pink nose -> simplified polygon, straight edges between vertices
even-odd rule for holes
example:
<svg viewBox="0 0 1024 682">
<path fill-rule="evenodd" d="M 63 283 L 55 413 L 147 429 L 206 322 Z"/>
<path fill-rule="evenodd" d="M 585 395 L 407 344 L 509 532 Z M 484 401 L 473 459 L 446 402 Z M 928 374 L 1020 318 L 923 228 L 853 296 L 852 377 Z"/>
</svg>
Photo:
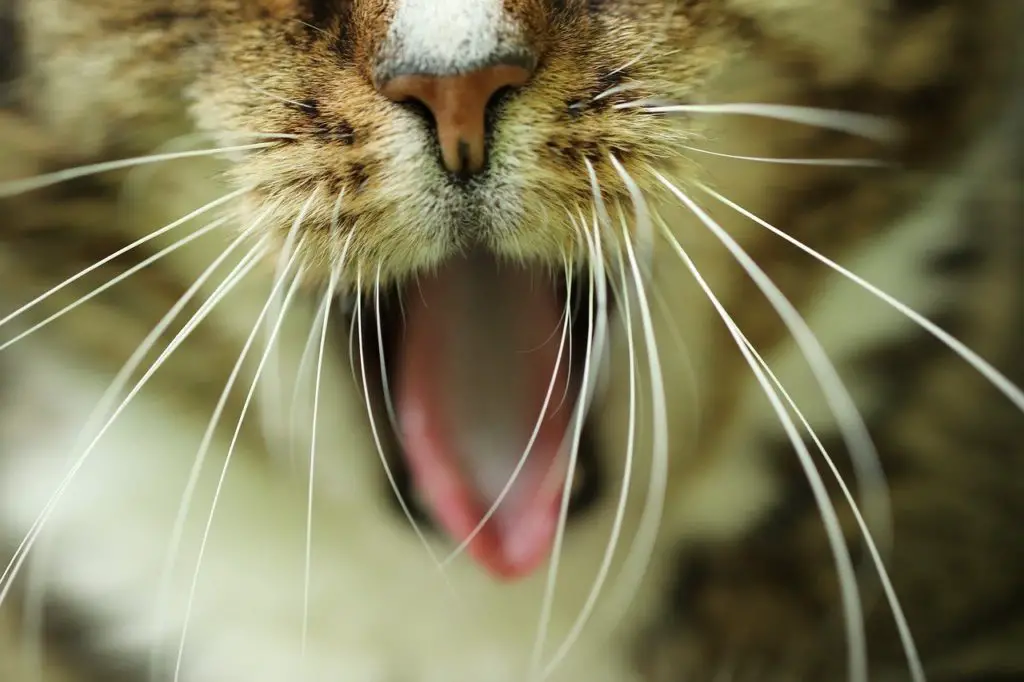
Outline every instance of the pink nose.
<svg viewBox="0 0 1024 682">
<path fill-rule="evenodd" d="M 426 74 L 413 74 L 396 76 L 379 85 L 380 92 L 394 102 L 417 101 L 426 106 L 433 116 L 444 165 L 451 173 L 462 176 L 478 173 L 485 167 L 487 152 L 487 109 L 496 94 L 505 89 L 523 86 L 530 80 L 532 73 L 527 67 L 508 64 L 497 64 L 462 74 L 438 76 Z"/>
</svg>

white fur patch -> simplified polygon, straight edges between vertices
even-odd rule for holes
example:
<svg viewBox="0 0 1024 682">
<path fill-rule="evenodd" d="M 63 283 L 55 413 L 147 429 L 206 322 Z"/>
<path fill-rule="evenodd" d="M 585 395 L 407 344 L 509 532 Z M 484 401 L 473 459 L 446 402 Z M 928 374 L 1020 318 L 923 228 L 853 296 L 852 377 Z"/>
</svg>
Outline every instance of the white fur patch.
<svg viewBox="0 0 1024 682">
<path fill-rule="evenodd" d="M 505 15 L 502 0 L 399 0 L 389 38 L 396 45 L 399 59 L 404 64 L 413 65 L 425 71 L 443 73 L 460 71 L 491 59 L 500 46 L 502 39 L 511 33 L 511 23 Z"/>
</svg>

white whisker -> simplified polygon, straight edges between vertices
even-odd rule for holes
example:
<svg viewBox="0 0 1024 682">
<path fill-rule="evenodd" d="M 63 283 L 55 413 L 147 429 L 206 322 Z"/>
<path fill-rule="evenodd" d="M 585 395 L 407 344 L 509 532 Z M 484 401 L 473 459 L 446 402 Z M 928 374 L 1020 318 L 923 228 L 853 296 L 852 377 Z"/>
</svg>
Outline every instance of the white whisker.
<svg viewBox="0 0 1024 682">
<path fill-rule="evenodd" d="M 322 307 L 323 319 L 321 328 L 315 376 L 309 463 L 309 475 L 307 497 L 303 598 L 303 620 L 301 640 L 301 654 L 305 657 L 308 634 L 312 555 L 312 527 L 316 449 L 317 443 L 317 432 L 323 367 L 331 304 L 341 272 L 341 264 L 333 270 L 324 299 Z"/>
<path fill-rule="evenodd" d="M 327 313 L 322 307 L 317 314 L 300 357 L 296 378 L 291 397 L 289 421 L 288 439 L 289 461 L 293 466 L 295 461 L 294 444 L 296 440 L 296 436 L 298 409 L 302 384 L 301 377 L 305 376 L 306 367 L 312 360 L 316 343 L 317 335 L 316 330 L 320 328 L 321 321 Z M 344 244 L 337 268 L 338 270 L 343 266 L 353 234 L 350 233 Z"/>
<path fill-rule="evenodd" d="M 644 88 L 645 84 L 641 82 L 631 82 L 627 83 L 624 83 L 608 88 L 592 98 L 591 102 L 596 102 L 613 95 Z"/>
<path fill-rule="evenodd" d="M 617 504 L 611 532 L 599 569 L 583 607 L 565 639 L 545 668 L 543 676 L 545 680 L 549 677 L 569 652 L 581 635 L 595 608 L 601 592 L 610 572 L 615 552 L 618 546 L 626 511 L 633 470 L 636 440 L 635 433 L 637 408 L 636 397 L 636 387 L 637 369 L 631 311 L 628 294 L 622 296 L 624 323 L 627 335 L 627 355 L 630 363 L 629 382 L 629 408 L 624 469 L 619 498 Z M 626 273 L 624 268 L 619 270 L 622 280 L 623 292 L 627 291 Z"/>
<path fill-rule="evenodd" d="M 110 161 L 72 168 L 24 179 L 7 182 L 0 184 L 0 198 L 7 198 L 44 188 L 75 179 L 117 170 L 143 165 L 197 157 L 206 157 L 262 149 L 275 146 L 276 142 L 264 142 L 242 145 L 229 146 L 212 149 L 177 152 Z"/>
<path fill-rule="evenodd" d="M 331 39 L 334 40 L 335 36 L 323 29 L 300 19 L 293 19 L 298 23 L 318 32 Z"/>
<path fill-rule="evenodd" d="M 252 382 L 244 400 L 215 488 L 210 509 L 201 537 L 194 571 L 192 575 L 179 642 L 173 680 L 179 682 L 185 647 L 195 595 L 215 513 L 243 424 L 270 351 L 268 347 L 257 365 Z M 283 278 L 276 283 L 253 328 L 242 350 L 222 395 L 223 403 L 225 403 L 260 328 L 264 316 L 268 311 L 278 289 L 283 283 Z M 298 269 L 288 290 L 269 343 L 273 344 L 282 325 L 289 306 L 298 290 L 301 282 L 303 271 Z M 219 421 L 220 412 L 217 409 L 208 429 L 211 436 Z M 298 254 L 296 250 L 289 262 L 289 266 L 294 263 Z M 205 451 L 197 460 L 197 464 L 201 467 L 199 460 L 204 459 Z"/>
<path fill-rule="evenodd" d="M 591 264 L 590 272 L 591 284 L 588 300 L 589 321 L 583 372 L 579 396 L 577 403 L 566 479 L 561 499 L 559 517 L 538 625 L 531 656 L 531 680 L 538 680 L 542 677 L 543 651 L 551 619 L 563 540 L 573 477 L 576 469 L 586 411 L 586 400 L 593 356 L 595 329 L 595 291 L 598 287 L 595 272 L 597 256 L 592 256 L 589 260 Z"/>
<path fill-rule="evenodd" d="M 311 110 L 315 108 L 312 105 L 287 98 L 270 92 L 256 85 L 246 78 L 241 78 L 242 82 L 249 88 L 255 92 L 277 101 L 295 106 L 302 109 Z"/>
<path fill-rule="evenodd" d="M 604 250 L 601 237 L 602 227 L 601 218 L 605 219 L 604 226 L 609 224 L 608 216 L 592 165 L 589 160 L 584 159 L 591 185 L 595 216 L 592 235 L 586 228 L 586 221 L 581 213 L 578 233 L 583 239 L 589 253 L 588 262 L 590 266 L 590 290 L 588 300 L 588 332 L 585 356 L 572 439 L 572 445 L 560 504 L 559 519 L 555 535 L 539 625 L 534 643 L 531 666 L 534 678 L 547 676 L 543 669 L 543 653 L 551 618 L 573 484 L 577 467 L 583 428 L 597 388 L 597 373 L 600 369 L 606 346 L 608 309 Z"/>
<path fill-rule="evenodd" d="M 380 300 L 380 282 L 381 268 L 378 264 L 374 286 L 374 293 L 375 323 L 382 396 L 387 417 L 396 438 L 401 442 L 402 432 L 399 425 L 391 394 L 389 379 L 386 364 L 381 305 Z"/>
<path fill-rule="evenodd" d="M 693 362 L 692 354 L 663 294 L 657 288 L 651 288 L 650 294 L 657 305 L 676 349 L 685 363 L 684 369 L 692 398 L 692 410 L 689 410 L 691 425 L 691 432 L 693 439 L 697 437 L 703 418 L 703 406 L 701 402 L 696 371 Z"/>
<path fill-rule="evenodd" d="M 193 219 L 237 198 L 253 190 L 252 186 L 228 194 L 209 203 L 195 210 L 183 217 L 165 226 L 154 231 L 107 256 L 63 281 L 20 307 L 11 313 L 0 319 L 0 328 L 9 322 L 68 286 L 130 251 L 177 228 Z"/>
<path fill-rule="evenodd" d="M 791 158 L 763 157 L 729 154 L 695 147 L 687 145 L 680 146 L 686 150 L 723 158 L 764 163 L 788 165 L 801 165 L 825 167 L 885 167 L 892 166 L 891 162 L 879 159 L 859 158 Z"/>
<path fill-rule="evenodd" d="M 763 358 L 756 350 L 748 339 L 737 329 L 740 337 L 765 373 L 771 380 L 780 394 L 800 421 L 832 473 L 849 505 L 864 539 L 892 609 L 901 640 L 914 682 L 925 682 L 926 677 L 916 645 L 882 557 L 872 537 L 868 526 L 857 505 L 854 497 L 824 445 L 800 409 Z"/>
<path fill-rule="evenodd" d="M 455 595 L 454 588 L 444 571 L 441 563 L 412 514 L 403 496 L 386 457 L 377 426 L 372 403 L 367 375 L 364 347 L 362 336 L 362 295 L 356 298 L 354 323 L 360 338 L 357 343 L 359 354 L 360 375 L 367 413 L 375 446 L 390 486 L 406 518 L 428 555 L 434 566 L 442 576 L 449 590 Z M 357 276 L 357 293 L 362 291 L 361 271 Z"/>
<path fill-rule="evenodd" d="M 899 134 L 899 128 L 893 121 L 873 115 L 849 111 L 790 105 L 761 103 L 691 104 L 678 104 L 655 106 L 646 106 L 638 101 L 615 105 L 615 108 L 642 108 L 645 112 L 655 114 L 670 114 L 674 113 L 699 114 L 745 115 L 772 119 L 836 131 L 884 142 L 894 140 Z"/>
<path fill-rule="evenodd" d="M 223 280 L 170 344 L 165 352 L 166 356 L 161 357 L 154 363 L 154 367 L 159 367 L 170 353 L 166 352 L 175 349 L 230 291 L 256 267 L 268 251 L 267 241 L 265 238 L 246 254 Z M 159 612 L 166 600 L 170 567 L 176 554 L 183 530 L 184 518 L 180 513 L 172 532 L 167 555 L 159 584 L 157 603 Z M 150 677 L 155 678 L 157 649 L 154 647 L 150 655 Z M 134 370 L 130 361 L 122 371 L 125 382 Z M 258 224 L 257 220 L 240 238 L 248 236 Z M 193 285 L 197 290 L 203 283 L 202 278 Z M 141 381 L 133 392 L 137 392 L 143 383 Z M 220 264 L 215 262 L 210 271 Z M 218 261 L 227 256 L 225 252 Z M 119 387 L 115 393 L 121 392 Z M 118 386 L 116 382 L 112 387 Z"/>
<path fill-rule="evenodd" d="M 596 298 L 596 318 L 591 318 L 594 331 L 593 355 L 597 361 L 589 371 L 591 375 L 586 392 L 581 390 L 582 404 L 581 420 L 588 413 L 594 399 L 598 385 L 597 378 L 602 366 L 602 361 L 606 354 L 608 331 L 607 275 L 605 257 L 605 250 L 602 234 L 604 228 L 610 228 L 611 221 L 601 193 L 596 173 L 590 161 L 584 158 L 585 166 L 588 172 L 588 178 L 591 188 L 593 212 L 592 233 L 587 231 L 585 219 L 580 215 L 580 227 L 592 262 L 594 277 L 591 284 L 597 287 Z"/>
<path fill-rule="evenodd" d="M 879 528 L 874 538 L 888 553 L 892 540 L 890 503 L 887 494 L 888 484 L 870 433 L 853 399 L 821 344 L 798 311 L 766 274 L 725 230 L 688 196 L 659 174 L 655 176 L 719 239 L 764 294 L 791 334 L 805 357 L 833 415 L 849 449 L 862 496 L 861 506 L 872 511 L 871 516 Z M 869 501 L 868 494 L 873 494 L 874 498 Z"/>
<path fill-rule="evenodd" d="M 572 383 L 571 379 L 573 354 L 572 328 L 573 324 L 572 303 L 573 298 L 572 279 L 568 259 L 563 255 L 563 264 L 565 277 L 566 296 L 564 314 L 564 323 L 567 328 L 567 340 L 566 349 L 567 355 L 566 364 L 570 378 L 566 382 L 559 402 L 554 409 L 555 413 L 561 412 L 569 398 L 569 393 Z M 572 218 L 570 213 L 570 222 Z"/>
<path fill-rule="evenodd" d="M 613 166 L 625 185 L 633 202 L 642 201 L 641 207 L 635 209 L 637 213 L 636 236 L 639 253 L 638 264 L 652 262 L 655 239 L 655 233 L 647 211 L 647 206 L 643 199 L 643 193 L 638 184 L 616 157 L 610 156 L 609 158 Z"/>
<path fill-rule="evenodd" d="M 169 140 L 155 148 L 151 153 L 158 155 L 196 149 L 199 143 L 208 144 L 211 139 L 218 144 L 237 139 L 262 140 L 290 140 L 299 139 L 298 135 L 282 133 L 249 132 L 235 131 L 203 131 L 183 134 Z M 144 202 L 148 199 L 142 192 L 153 188 L 146 186 L 160 170 L 159 164 L 149 164 L 135 167 L 124 178 L 119 191 L 121 197 L 138 197 L 137 202 Z M 123 205 L 127 208 L 128 204 L 124 201 Z"/>
<path fill-rule="evenodd" d="M 302 647 L 302 654 L 305 655 L 308 632 L 310 588 L 312 559 L 312 524 L 316 449 L 317 443 L 317 428 L 320 400 L 322 372 L 331 307 L 352 238 L 352 234 L 346 239 L 338 264 L 333 268 L 322 308 L 322 324 L 315 376 L 310 452 L 307 503 L 304 576 L 304 597 Z"/>
<path fill-rule="evenodd" d="M 668 419 L 664 381 L 653 321 L 637 256 L 630 237 L 626 217 L 620 204 L 618 213 L 624 245 L 640 310 L 640 316 L 648 358 L 652 405 L 652 465 L 645 507 L 620 576 L 613 601 L 615 617 L 610 622 L 618 621 L 626 611 L 643 580 L 654 552 L 663 512 L 668 474 Z M 614 157 L 610 157 L 618 173 L 628 183 L 639 231 L 653 233 L 653 226 L 644 196 L 623 166 Z"/>
<path fill-rule="evenodd" d="M 342 310 L 346 314 L 351 313 L 349 325 L 348 357 L 350 370 L 352 379 L 357 387 L 362 386 L 358 380 L 358 374 L 355 361 L 355 344 L 357 337 L 361 336 L 362 331 L 357 332 L 357 318 L 355 314 L 355 310 L 359 305 L 362 292 L 357 288 L 354 294 L 355 300 L 351 311 Z M 365 394 L 365 387 L 361 387 L 361 391 Z"/>
<path fill-rule="evenodd" d="M 163 249 L 93 290 L 89 293 L 0 345 L 0 353 L 61 317 L 77 308 L 171 253 L 222 226 L 230 220 L 227 216 L 216 220 Z"/>
<path fill-rule="evenodd" d="M 299 410 L 302 390 L 308 367 L 313 361 L 320 329 L 326 314 L 324 307 L 319 305 L 315 316 L 298 362 L 289 407 L 288 426 L 286 440 L 289 464 L 294 468 L 296 459 L 295 446 L 297 435 Z M 315 373 L 312 379 L 315 383 Z"/>
<path fill-rule="evenodd" d="M 712 189 L 701 184 L 701 189 L 746 217 L 779 236 L 872 294 L 892 307 L 939 340 L 972 366 L 996 387 L 1020 410 L 1024 413 L 1024 391 L 998 370 L 959 340 L 925 317 L 897 299 L 859 276 L 765 221 Z"/>
<path fill-rule="evenodd" d="M 848 653 L 848 676 L 851 682 L 867 682 L 867 654 L 863 615 L 856 575 L 837 514 L 808 450 L 788 412 L 743 341 L 742 333 L 704 279 L 689 256 L 666 225 L 663 230 L 666 238 L 676 251 L 722 319 L 761 386 L 797 454 L 819 509 L 838 573 L 847 639 Z"/>
<path fill-rule="evenodd" d="M 260 383 L 260 399 L 257 404 L 264 438 L 274 449 L 281 448 L 291 450 L 289 441 L 282 445 L 280 440 L 287 432 L 282 423 L 284 412 L 282 400 L 280 365 L 278 347 L 269 340 L 272 331 L 270 327 L 279 315 L 283 290 L 275 287 L 272 306 L 265 320 L 264 343 L 269 354 L 267 362 L 268 366 Z M 315 188 L 302 206 L 293 221 L 277 259 L 274 278 L 276 284 L 284 275 L 286 266 L 295 250 L 296 241 L 301 226 L 318 194 Z M 301 381 L 296 377 L 296 388 Z"/>
<path fill-rule="evenodd" d="M 102 438 L 135 396 L 177 348 L 212 309 L 213 305 L 203 305 L 179 332 L 121 402 L 78 457 L 57 487 L 19 545 L 0 578 L 0 605 L 4 601 L 21 566 L 64 493 Z M 87 428 L 105 412 L 109 403 L 120 391 L 149 349 L 138 350 L 120 372 L 114 383 L 110 386 L 87 421 Z M 157 326 L 166 328 L 187 302 L 180 301 Z M 243 277 L 255 263 L 254 257 L 248 268 L 242 272 Z M 258 246 L 253 249 L 252 255 L 258 251 Z M 207 302 L 215 301 L 214 294 Z M 197 291 L 199 286 L 193 285 Z"/>
</svg>

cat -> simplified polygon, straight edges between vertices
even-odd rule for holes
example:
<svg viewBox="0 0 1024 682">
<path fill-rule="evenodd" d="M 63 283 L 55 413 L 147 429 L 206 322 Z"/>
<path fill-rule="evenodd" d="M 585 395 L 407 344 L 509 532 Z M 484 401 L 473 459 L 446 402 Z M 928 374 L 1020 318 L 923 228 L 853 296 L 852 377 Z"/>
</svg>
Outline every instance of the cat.
<svg viewBox="0 0 1024 682">
<path fill-rule="evenodd" d="M 0 679 L 5 681 L 356 682 L 800 682 L 890 680 L 969 682 L 1024 679 L 1024 362 L 1024 155 L 1023 6 L 1006 0 L 2 0 L 0 151 Z"/>
</svg>

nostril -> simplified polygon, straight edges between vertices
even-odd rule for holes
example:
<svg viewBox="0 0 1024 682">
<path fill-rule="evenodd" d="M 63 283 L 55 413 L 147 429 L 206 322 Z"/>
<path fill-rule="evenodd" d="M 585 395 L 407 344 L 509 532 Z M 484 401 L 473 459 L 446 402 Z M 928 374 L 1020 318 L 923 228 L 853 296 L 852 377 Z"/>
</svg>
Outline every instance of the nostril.
<svg viewBox="0 0 1024 682">
<path fill-rule="evenodd" d="M 437 123 L 431 110 L 427 105 L 420 101 L 415 99 L 410 99 L 398 103 L 404 108 L 425 121 L 431 130 L 436 131 Z"/>
<path fill-rule="evenodd" d="M 504 86 L 496 91 L 491 97 L 487 104 L 487 107 L 496 109 L 501 107 L 513 94 L 516 90 L 516 87 L 510 86 Z"/>
<path fill-rule="evenodd" d="M 485 128 L 486 144 L 489 146 L 492 140 L 491 134 L 495 128 L 505 109 L 507 104 L 514 96 L 517 91 L 516 87 L 505 87 L 495 92 L 486 105 L 485 118 Z"/>
<path fill-rule="evenodd" d="M 513 96 L 518 88 L 511 86 L 505 86 L 496 91 L 487 102 L 486 107 L 486 112 L 489 117 L 495 113 L 499 113 Z"/>
<path fill-rule="evenodd" d="M 499 108 L 513 90 L 526 84 L 532 76 L 532 70 L 519 65 L 509 64 L 496 64 L 462 74 L 438 76 L 427 74 L 408 74 L 395 76 L 378 85 L 379 92 L 393 101 L 408 104 L 418 109 L 425 108 L 429 114 L 428 120 L 433 121 L 444 164 L 450 172 L 461 176 L 481 172 L 485 166 L 488 127 L 493 124 L 493 112 Z"/>
</svg>

